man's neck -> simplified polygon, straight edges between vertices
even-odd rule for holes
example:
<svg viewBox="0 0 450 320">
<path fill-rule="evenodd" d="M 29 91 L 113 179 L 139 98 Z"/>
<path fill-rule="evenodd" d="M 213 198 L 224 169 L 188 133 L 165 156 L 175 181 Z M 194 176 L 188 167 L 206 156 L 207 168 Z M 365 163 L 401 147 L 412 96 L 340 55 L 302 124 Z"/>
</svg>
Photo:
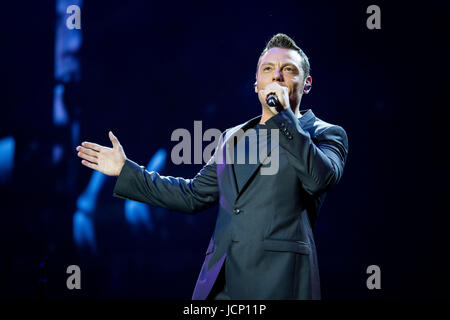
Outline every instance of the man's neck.
<svg viewBox="0 0 450 320">
<path fill-rule="evenodd" d="M 263 107 L 262 108 L 262 115 L 259 124 L 265 124 L 265 122 L 275 115 L 274 113 L 270 111 L 270 109 Z M 293 112 L 297 118 L 303 117 L 302 116 L 300 112 L 300 108 L 298 106 L 295 111 L 293 109 Z"/>
</svg>

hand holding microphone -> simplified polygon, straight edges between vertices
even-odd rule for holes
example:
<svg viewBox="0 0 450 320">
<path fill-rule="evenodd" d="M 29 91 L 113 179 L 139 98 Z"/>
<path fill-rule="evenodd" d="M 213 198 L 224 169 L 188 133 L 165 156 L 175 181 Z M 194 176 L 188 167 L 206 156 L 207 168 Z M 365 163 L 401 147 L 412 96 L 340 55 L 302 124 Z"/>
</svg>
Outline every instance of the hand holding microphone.
<svg viewBox="0 0 450 320">
<path fill-rule="evenodd" d="M 272 82 L 266 86 L 264 90 L 260 90 L 260 91 L 264 98 L 267 107 L 275 114 L 289 107 L 289 92 L 287 87 L 281 85 L 276 82 Z"/>
</svg>

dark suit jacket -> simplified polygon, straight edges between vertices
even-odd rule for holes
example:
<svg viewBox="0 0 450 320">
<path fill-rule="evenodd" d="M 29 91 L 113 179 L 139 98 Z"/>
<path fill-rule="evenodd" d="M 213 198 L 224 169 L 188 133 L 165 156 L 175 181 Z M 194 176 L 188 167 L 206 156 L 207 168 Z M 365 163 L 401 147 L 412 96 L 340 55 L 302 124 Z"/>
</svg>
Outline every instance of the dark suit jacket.
<svg viewBox="0 0 450 320">
<path fill-rule="evenodd" d="M 278 144 L 272 136 L 271 151 L 266 161 L 278 151 L 279 171 L 272 175 L 261 175 L 260 170 L 267 162 L 255 164 L 253 172 L 242 189 L 238 192 L 232 165 L 223 157 L 218 162 L 221 152 L 229 148 L 234 136 L 239 137 L 242 131 L 259 123 L 261 115 L 242 124 L 224 131 L 213 156 L 193 179 L 160 175 L 156 172 L 149 172 L 143 167 L 127 159 L 117 180 L 113 194 L 117 197 L 134 200 L 186 213 L 196 213 L 218 203 L 219 209 L 214 232 L 206 251 L 206 256 L 193 293 L 193 299 L 206 299 L 222 267 L 225 266 L 225 275 L 228 293 L 231 299 L 320 299 L 320 288 L 318 264 L 313 234 L 314 223 L 319 209 L 329 188 L 336 184 L 342 176 L 348 151 L 347 135 L 342 127 L 324 122 L 316 117 L 311 110 L 301 111 L 303 117 L 297 118 L 291 109 L 285 109 L 265 122 L 268 129 L 279 129 Z"/>
</svg>

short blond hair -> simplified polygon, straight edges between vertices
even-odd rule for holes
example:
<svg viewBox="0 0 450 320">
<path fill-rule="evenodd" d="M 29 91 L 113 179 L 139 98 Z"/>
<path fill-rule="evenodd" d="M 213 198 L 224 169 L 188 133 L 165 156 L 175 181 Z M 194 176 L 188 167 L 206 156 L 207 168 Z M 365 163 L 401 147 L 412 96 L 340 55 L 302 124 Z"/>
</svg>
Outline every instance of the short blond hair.
<svg viewBox="0 0 450 320">
<path fill-rule="evenodd" d="M 310 75 L 310 64 L 308 58 L 301 48 L 297 46 L 294 40 L 285 34 L 281 33 L 278 33 L 271 38 L 268 42 L 265 48 L 262 52 L 258 60 L 257 69 L 257 73 L 259 67 L 260 61 L 263 55 L 269 50 L 273 48 L 279 48 L 290 49 L 294 50 L 299 53 L 303 60 L 301 66 L 305 74 L 305 78 Z"/>
</svg>

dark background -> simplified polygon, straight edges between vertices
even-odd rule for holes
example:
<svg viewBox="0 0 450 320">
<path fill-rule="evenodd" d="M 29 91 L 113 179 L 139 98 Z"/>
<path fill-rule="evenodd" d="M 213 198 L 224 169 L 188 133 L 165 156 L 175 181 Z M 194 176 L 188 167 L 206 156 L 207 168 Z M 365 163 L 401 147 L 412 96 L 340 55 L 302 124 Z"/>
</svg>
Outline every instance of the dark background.
<svg viewBox="0 0 450 320">
<path fill-rule="evenodd" d="M 176 144 L 169 139 L 175 128 L 186 128 L 192 132 L 194 120 L 203 120 L 203 128 L 227 129 L 260 114 L 261 108 L 253 88 L 257 59 L 270 37 L 280 31 L 291 36 L 310 58 L 313 85 L 311 93 L 303 98 L 301 110 L 312 108 L 317 117 L 345 128 L 349 138 L 350 151 L 343 179 L 328 195 L 316 224 L 315 233 L 319 259 L 323 299 L 391 299 L 448 297 L 448 215 L 447 196 L 449 183 L 447 125 L 448 51 L 446 47 L 449 6 L 439 2 L 427 2 L 418 7 L 411 3 L 351 2 L 264 1 L 241 3 L 226 1 L 175 2 L 165 1 L 84 1 L 81 16 L 83 41 L 81 52 L 81 80 L 69 97 L 79 105 L 80 141 L 91 141 L 110 146 L 107 131 L 112 130 L 123 145 L 128 158 L 144 166 L 159 147 L 169 151 Z M 96 255 L 75 246 L 72 233 L 72 218 L 75 211 L 75 198 L 84 190 L 92 171 L 81 165 L 74 149 L 70 148 L 70 129 L 54 127 L 52 120 L 55 25 L 55 1 L 9 2 L 1 4 L 0 58 L 0 137 L 14 136 L 16 147 L 12 179 L 1 187 L 1 297 L 13 298 L 86 299 L 190 299 L 215 222 L 217 206 L 193 217 L 152 207 L 156 229 L 152 232 L 133 233 L 124 220 L 123 200 L 111 197 L 116 178 L 109 177 L 99 195 L 95 218 L 95 229 L 99 250 Z M 201 165 L 173 165 L 169 159 L 163 174 L 191 178 L 201 169 Z M 82 269 L 82 290 L 66 289 L 66 267 L 74 263 Z M 373 3 L 381 7 L 381 30 L 368 30 L 366 8 Z M 381 290 L 368 290 L 366 268 L 373 263 L 381 268 Z M 67 141 L 62 165 L 51 166 L 51 148 L 55 141 Z M 46 278 L 44 293 L 39 279 Z M 38 266 L 44 261 L 45 270 Z"/>
</svg>

